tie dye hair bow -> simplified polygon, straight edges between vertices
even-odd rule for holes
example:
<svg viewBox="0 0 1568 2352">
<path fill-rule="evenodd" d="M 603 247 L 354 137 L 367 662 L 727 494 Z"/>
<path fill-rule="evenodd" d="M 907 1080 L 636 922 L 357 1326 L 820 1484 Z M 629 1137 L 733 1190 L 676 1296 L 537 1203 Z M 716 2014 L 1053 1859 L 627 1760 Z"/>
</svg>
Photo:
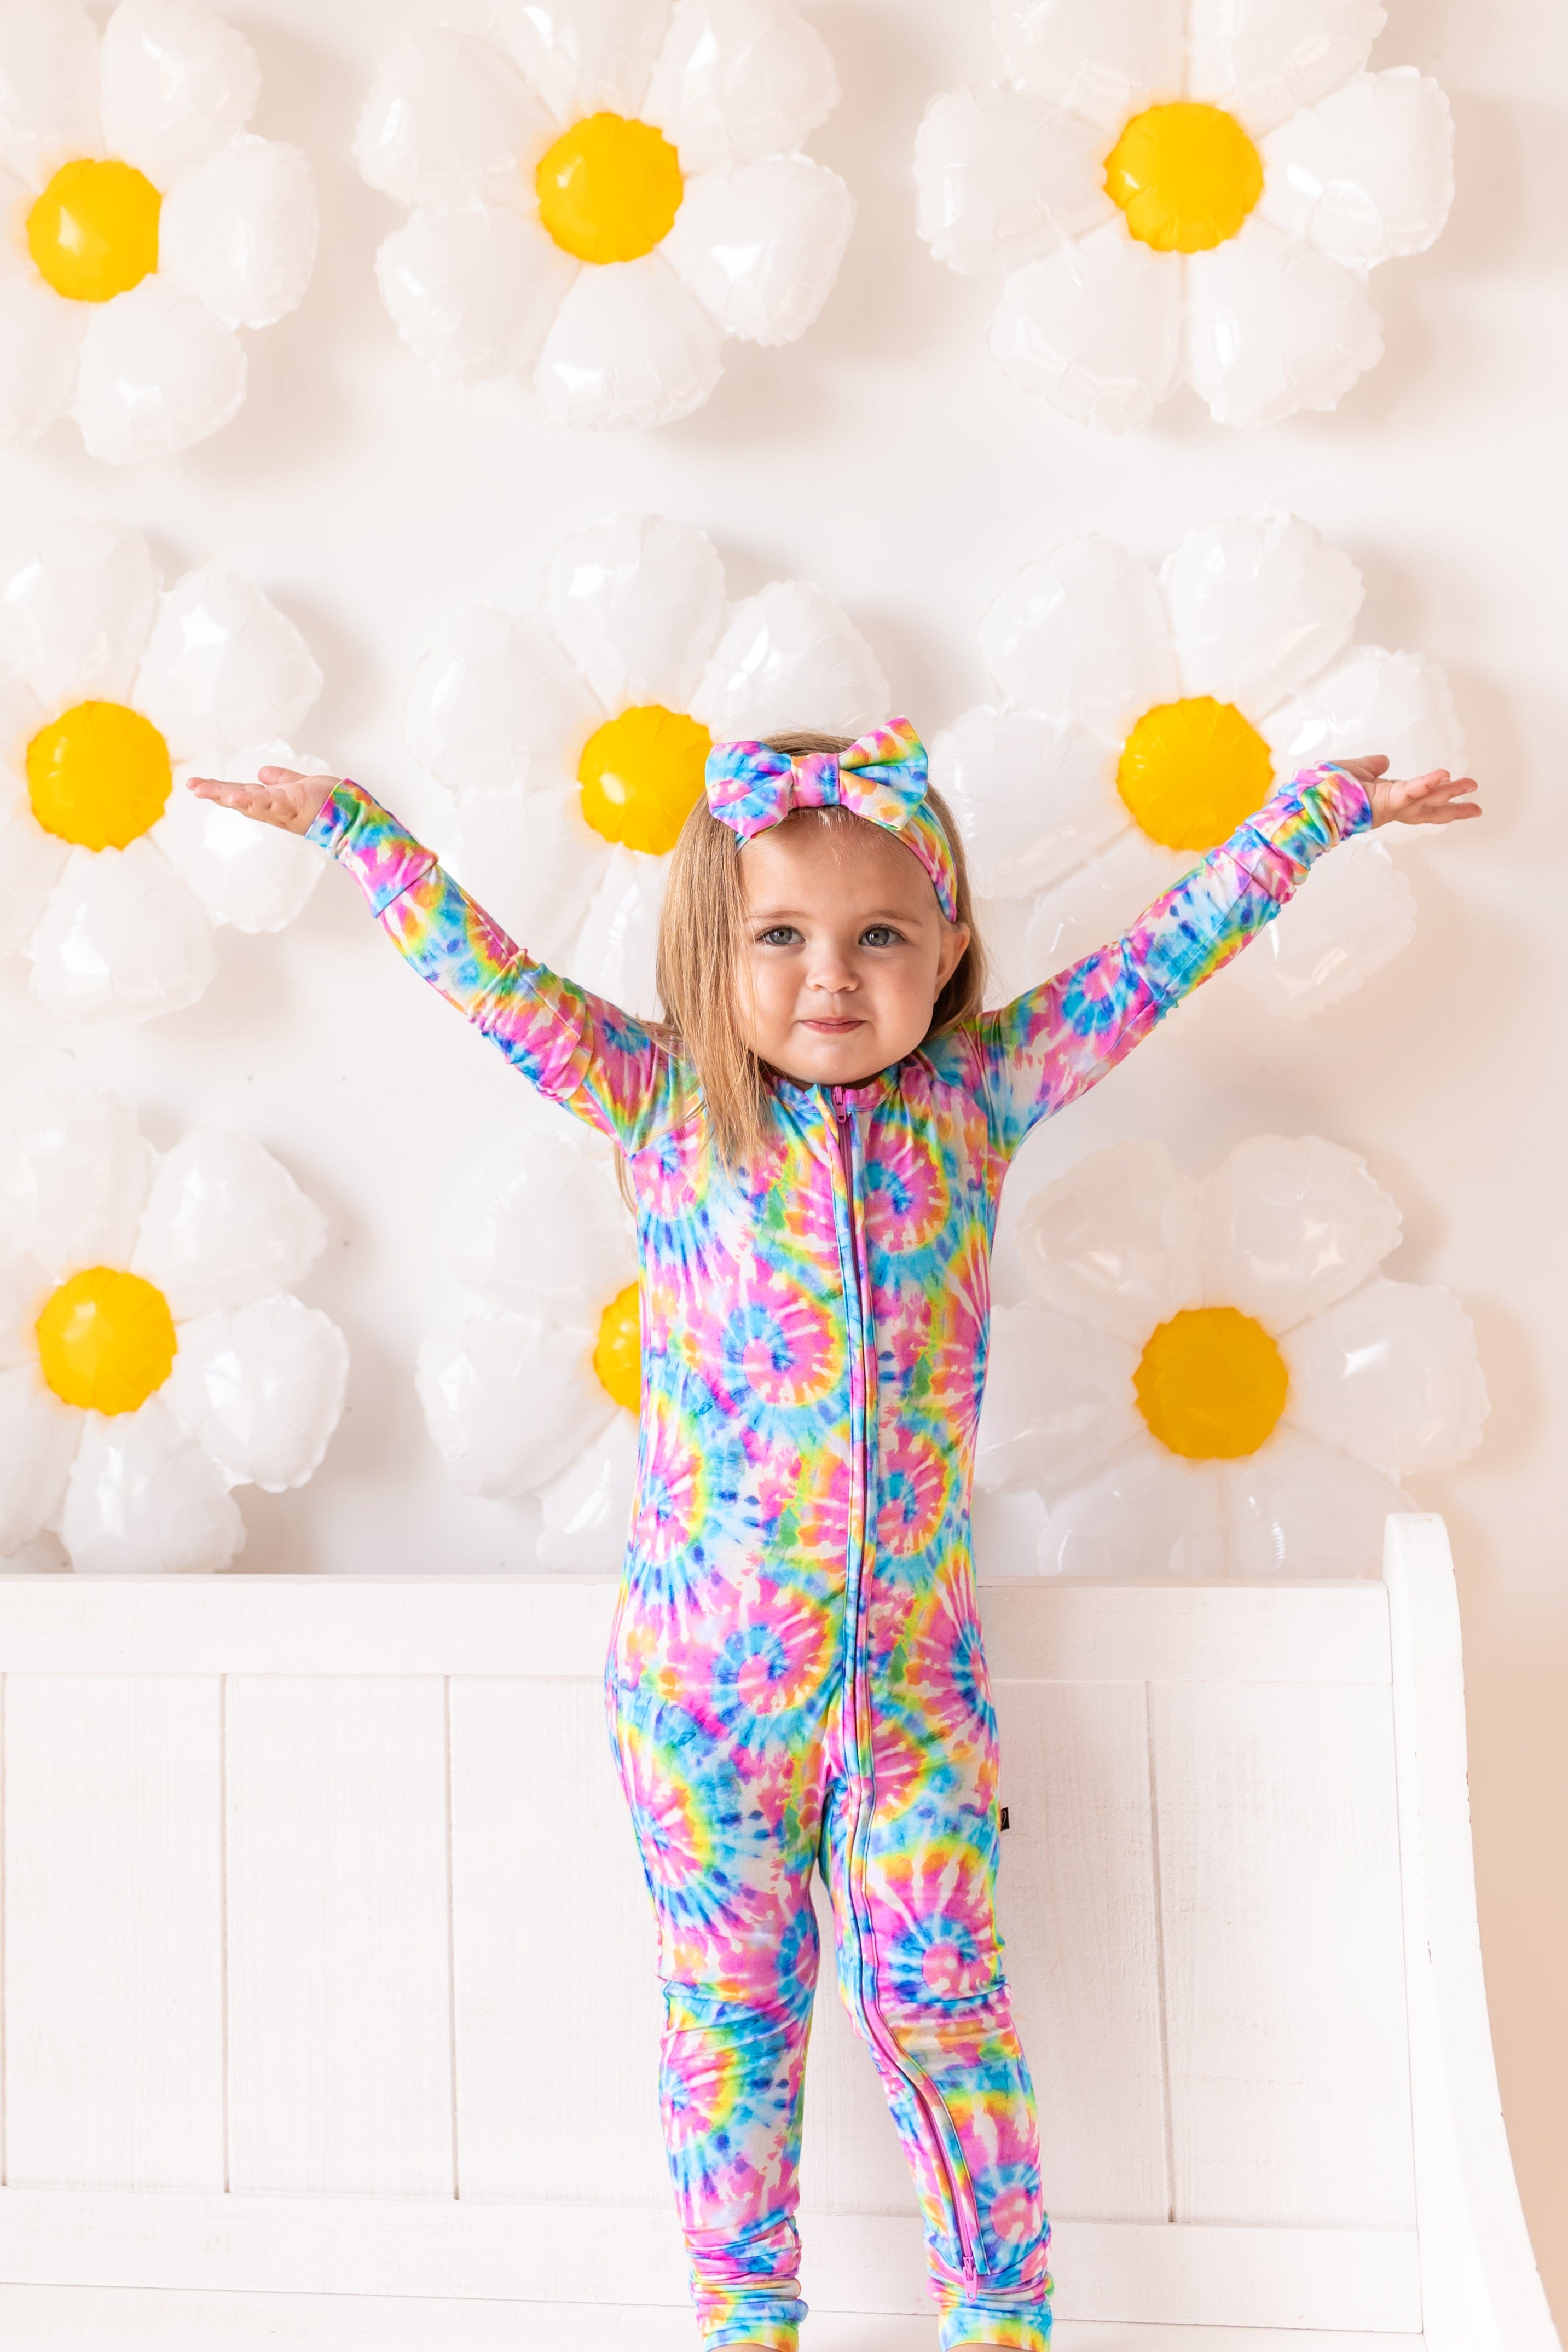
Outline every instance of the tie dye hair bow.
<svg viewBox="0 0 1568 2352">
<path fill-rule="evenodd" d="M 953 856 L 946 834 L 927 796 L 927 752 L 907 718 L 895 718 L 840 751 L 789 754 L 761 741 L 738 740 L 717 744 L 709 754 L 705 772 L 708 809 L 744 842 L 780 823 L 793 809 L 840 806 L 892 834 L 917 857 L 930 877 L 943 913 L 949 922 L 956 921 L 956 884 Z"/>
</svg>

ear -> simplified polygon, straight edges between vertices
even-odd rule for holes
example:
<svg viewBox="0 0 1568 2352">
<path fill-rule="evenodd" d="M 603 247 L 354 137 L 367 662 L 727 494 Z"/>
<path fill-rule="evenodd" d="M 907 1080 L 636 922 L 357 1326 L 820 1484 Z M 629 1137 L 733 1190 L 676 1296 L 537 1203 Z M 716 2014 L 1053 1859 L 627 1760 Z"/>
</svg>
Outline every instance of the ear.
<svg viewBox="0 0 1568 2352">
<path fill-rule="evenodd" d="M 936 982 L 936 994 L 940 992 L 953 974 L 970 943 L 971 934 L 969 927 L 964 923 L 949 924 L 944 923 L 940 943 Z"/>
</svg>

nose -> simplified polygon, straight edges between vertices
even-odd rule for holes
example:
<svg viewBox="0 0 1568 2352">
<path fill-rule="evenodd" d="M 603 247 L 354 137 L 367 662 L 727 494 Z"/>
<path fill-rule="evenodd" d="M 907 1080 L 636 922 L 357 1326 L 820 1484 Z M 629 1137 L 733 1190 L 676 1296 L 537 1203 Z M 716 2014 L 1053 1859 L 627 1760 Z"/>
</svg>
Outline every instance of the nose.
<svg viewBox="0 0 1568 2352">
<path fill-rule="evenodd" d="M 808 986 L 815 992 L 831 996 L 850 995 L 859 991 L 860 980 L 848 961 L 835 945 L 824 944 L 814 960 L 808 979 Z"/>
</svg>

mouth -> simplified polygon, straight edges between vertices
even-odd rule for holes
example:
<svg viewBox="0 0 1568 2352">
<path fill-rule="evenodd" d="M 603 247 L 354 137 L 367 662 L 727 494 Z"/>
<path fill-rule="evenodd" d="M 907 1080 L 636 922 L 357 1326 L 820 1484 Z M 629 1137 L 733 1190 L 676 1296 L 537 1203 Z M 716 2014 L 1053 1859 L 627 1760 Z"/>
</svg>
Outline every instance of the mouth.
<svg viewBox="0 0 1568 2352">
<path fill-rule="evenodd" d="M 866 1024 L 862 1020 L 856 1018 L 840 1019 L 810 1019 L 802 1021 L 799 1025 L 816 1034 L 827 1036 L 846 1035 Z"/>
</svg>

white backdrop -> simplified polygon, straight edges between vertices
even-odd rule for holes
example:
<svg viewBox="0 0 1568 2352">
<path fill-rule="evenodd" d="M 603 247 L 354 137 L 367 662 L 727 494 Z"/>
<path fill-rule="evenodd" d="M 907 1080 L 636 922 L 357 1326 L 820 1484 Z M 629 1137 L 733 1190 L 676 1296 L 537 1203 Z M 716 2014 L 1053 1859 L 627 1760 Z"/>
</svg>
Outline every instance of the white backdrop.
<svg viewBox="0 0 1568 2352">
<path fill-rule="evenodd" d="M 733 343 L 708 407 L 656 435 L 575 436 L 543 424 L 519 385 L 462 394 L 437 383 L 400 345 L 373 287 L 371 253 L 401 215 L 358 181 L 349 142 L 372 71 L 429 0 L 235 0 L 264 68 L 257 131 L 307 146 L 321 185 L 322 257 L 302 310 L 249 342 L 251 394 L 234 425 L 176 461 L 122 473 L 91 464 L 68 425 L 0 465 L 0 562 L 47 517 L 108 512 L 148 531 L 170 577 L 215 553 L 246 568 L 302 627 L 328 677 L 301 740 L 439 839 L 440 802 L 402 748 L 400 707 L 412 666 L 439 622 L 465 601 L 530 602 L 544 556 L 570 529 L 619 508 L 664 512 L 715 539 L 734 595 L 784 575 L 818 580 L 871 639 L 895 696 L 927 735 L 987 694 L 975 632 L 983 609 L 1020 564 L 1067 535 L 1098 528 L 1157 556 L 1187 527 L 1265 502 L 1289 506 L 1355 556 L 1368 584 L 1358 635 L 1445 659 L 1490 800 L 1486 828 L 1408 845 L 1422 912 L 1416 944 L 1359 993 L 1305 1026 L 1281 1024 L 1237 996 L 1178 1024 L 1032 1144 L 1014 1177 L 1012 1205 L 1081 1155 L 1124 1136 L 1156 1133 L 1198 1174 L 1249 1132 L 1321 1133 L 1362 1151 L 1406 1218 L 1392 1276 L 1449 1283 L 1473 1313 L 1495 1410 L 1476 1459 L 1415 1492 L 1450 1520 L 1464 1596 L 1482 1926 L 1505 2105 L 1536 2246 L 1560 2315 L 1568 2315 L 1568 2017 L 1560 1995 L 1568 1926 L 1568 1591 L 1560 1466 L 1568 1402 L 1563 1182 L 1568 1139 L 1557 1034 L 1565 872 L 1558 811 L 1568 512 L 1562 385 L 1568 375 L 1568 23 L 1553 0 L 1396 0 L 1373 64 L 1415 63 L 1443 79 L 1458 119 L 1459 200 L 1435 251 L 1376 274 L 1389 351 L 1336 413 L 1246 436 L 1221 430 L 1183 393 L 1129 439 L 1092 438 L 1015 389 L 984 349 L 996 281 L 955 278 L 915 241 L 908 163 L 927 98 L 995 70 L 979 0 L 831 0 L 811 9 L 836 55 L 845 98 L 810 150 L 850 181 L 860 219 L 836 292 L 804 342 L 775 352 Z M 516 1115 L 516 1081 L 377 939 L 347 880 L 329 875 L 298 925 L 275 939 L 222 933 L 220 974 L 199 1006 L 142 1029 L 60 1032 L 27 999 L 21 963 L 0 967 L 0 1087 L 6 1096 L 70 1072 L 127 1090 L 156 1144 L 211 1122 L 248 1127 L 329 1212 L 333 1242 L 307 1293 L 345 1328 L 352 1352 L 348 1412 L 319 1475 L 298 1495 L 244 1494 L 249 1570 L 470 1571 L 530 1565 L 534 1507 L 465 1502 L 450 1490 L 423 1431 L 411 1381 L 418 1337 L 463 1304 L 431 1247 L 438 1207 L 466 1157 Z"/>
</svg>

